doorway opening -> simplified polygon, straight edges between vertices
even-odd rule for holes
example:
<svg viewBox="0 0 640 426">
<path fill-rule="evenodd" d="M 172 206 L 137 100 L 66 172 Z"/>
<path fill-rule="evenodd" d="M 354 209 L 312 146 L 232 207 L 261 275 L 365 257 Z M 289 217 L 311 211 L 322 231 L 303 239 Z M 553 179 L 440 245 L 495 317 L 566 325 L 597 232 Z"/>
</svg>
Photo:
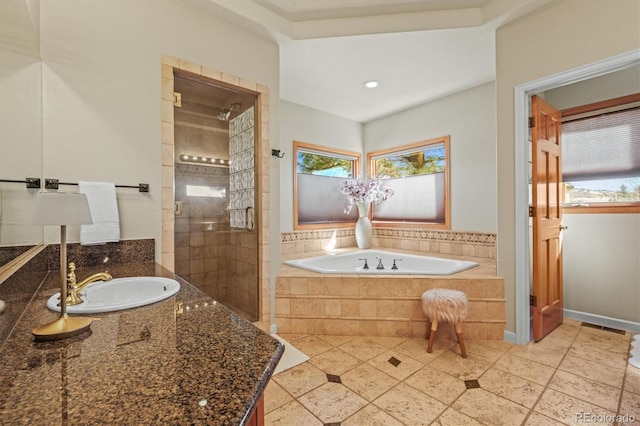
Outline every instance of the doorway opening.
<svg viewBox="0 0 640 426">
<path fill-rule="evenodd" d="M 636 50 L 594 63 L 527 83 L 516 86 L 514 91 L 515 103 L 515 186 L 516 190 L 515 199 L 515 238 L 516 246 L 524 249 L 516 251 L 515 274 L 515 291 L 516 332 L 514 337 L 505 336 L 507 340 L 514 341 L 519 344 L 524 344 L 530 340 L 530 294 L 532 270 L 531 259 L 531 244 L 529 220 L 529 132 L 528 119 L 530 115 L 529 99 L 533 94 L 621 70 L 640 63 L 640 50 Z"/>
<path fill-rule="evenodd" d="M 174 75 L 174 92 L 177 100 L 174 104 L 174 146 L 175 172 L 174 195 L 176 205 L 174 237 L 175 251 L 175 273 L 194 285 L 210 297 L 222 303 L 250 321 L 258 320 L 258 244 L 255 228 L 255 134 L 254 129 L 256 96 L 236 91 L 182 75 Z"/>
<path fill-rule="evenodd" d="M 229 95 L 218 109 L 212 108 L 206 115 L 214 115 L 214 119 L 194 116 L 190 122 L 192 130 L 198 127 L 218 127 L 212 120 L 221 121 L 234 119 L 240 110 L 252 106 L 251 121 L 253 125 L 253 140 L 252 170 L 239 170 L 253 177 L 253 195 L 245 194 L 244 199 L 253 201 L 253 208 L 247 210 L 244 205 L 230 206 L 228 211 L 219 215 L 212 213 L 211 207 L 197 206 L 196 209 L 206 210 L 211 220 L 199 219 L 196 227 L 207 230 L 210 226 L 209 237 L 214 229 L 224 227 L 228 217 L 228 242 L 234 246 L 234 256 L 224 260 L 228 275 L 234 282 L 239 275 L 251 274 L 251 286 L 242 291 L 251 301 L 246 304 L 252 308 L 239 309 L 238 313 L 250 319 L 257 326 L 266 331 L 271 329 L 271 293 L 272 284 L 269 265 L 270 252 L 269 233 L 269 160 L 270 147 L 269 134 L 269 86 L 240 78 L 236 76 L 167 55 L 161 55 L 161 79 L 162 209 L 162 221 L 161 258 L 162 266 L 172 272 L 176 272 L 176 217 L 176 181 L 176 164 L 180 162 L 175 143 L 176 121 L 184 121 L 180 113 L 174 113 L 174 104 L 183 101 L 173 92 L 176 77 L 226 90 Z M 226 294 L 237 292 L 232 282 L 225 290 L 221 289 L 215 300 L 232 308 L 243 308 L 230 301 L 222 302 Z M 214 186 L 199 185 L 207 188 L 190 188 L 190 191 L 203 191 L 212 198 L 223 195 L 221 190 L 216 191 Z M 252 267 L 248 268 L 245 262 L 236 262 L 238 255 L 244 260 L 251 259 Z M 230 178 L 229 191 L 224 194 L 231 202 L 232 194 L 232 184 Z M 241 185 L 234 188 L 248 192 L 248 188 Z M 211 154 L 207 159 L 224 160 Z M 204 232 L 195 236 L 205 241 Z M 194 265 L 196 270 L 200 267 L 197 259 Z M 202 161 L 203 155 L 192 155 L 200 158 L 196 161 Z M 222 162 L 216 161 L 216 165 L 223 166 Z M 251 237 L 251 243 L 244 240 Z M 218 174 L 225 173 L 219 169 Z M 204 244 L 200 250 L 205 251 Z"/>
</svg>

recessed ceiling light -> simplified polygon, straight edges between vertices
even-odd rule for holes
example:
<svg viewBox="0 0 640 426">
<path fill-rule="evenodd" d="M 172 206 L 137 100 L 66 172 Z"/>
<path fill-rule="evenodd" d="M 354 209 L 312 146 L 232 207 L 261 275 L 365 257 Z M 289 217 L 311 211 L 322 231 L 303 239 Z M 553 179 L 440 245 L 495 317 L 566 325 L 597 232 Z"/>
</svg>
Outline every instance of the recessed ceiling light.
<svg viewBox="0 0 640 426">
<path fill-rule="evenodd" d="M 379 82 L 375 80 L 369 80 L 371 81 L 367 81 L 364 83 L 365 87 L 370 88 L 374 88 L 378 86 L 379 84 Z"/>
</svg>

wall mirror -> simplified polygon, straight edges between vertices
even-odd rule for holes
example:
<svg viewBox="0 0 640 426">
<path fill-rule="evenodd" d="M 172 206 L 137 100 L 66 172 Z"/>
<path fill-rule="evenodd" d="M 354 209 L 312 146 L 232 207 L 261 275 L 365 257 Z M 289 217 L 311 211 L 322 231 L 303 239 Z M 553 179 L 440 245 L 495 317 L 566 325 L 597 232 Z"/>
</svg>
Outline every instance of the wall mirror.
<svg viewBox="0 0 640 426">
<path fill-rule="evenodd" d="M 0 2 L 0 267 L 0 273 L 4 266 L 33 246 L 43 242 L 43 227 L 29 225 L 29 213 L 39 188 L 27 189 L 26 183 L 4 181 L 25 181 L 27 177 L 42 178 L 42 73 L 37 22 L 38 11 L 33 9 L 38 7 L 38 3 L 24 0 L 13 0 Z"/>
</svg>

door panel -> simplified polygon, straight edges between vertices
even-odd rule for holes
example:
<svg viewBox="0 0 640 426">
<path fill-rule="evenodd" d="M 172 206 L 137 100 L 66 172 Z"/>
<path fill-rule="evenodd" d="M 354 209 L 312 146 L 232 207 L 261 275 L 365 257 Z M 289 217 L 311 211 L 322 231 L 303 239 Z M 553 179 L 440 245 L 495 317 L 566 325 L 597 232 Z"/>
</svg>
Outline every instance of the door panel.
<svg viewBox="0 0 640 426">
<path fill-rule="evenodd" d="M 561 113 L 538 97 L 533 95 L 531 107 L 534 124 L 532 131 L 532 168 L 533 232 L 533 304 L 532 308 L 533 324 L 533 337 L 536 341 L 541 339 L 556 327 L 562 323 L 563 317 L 562 242 L 561 234 L 562 228 L 561 191 Z"/>
</svg>

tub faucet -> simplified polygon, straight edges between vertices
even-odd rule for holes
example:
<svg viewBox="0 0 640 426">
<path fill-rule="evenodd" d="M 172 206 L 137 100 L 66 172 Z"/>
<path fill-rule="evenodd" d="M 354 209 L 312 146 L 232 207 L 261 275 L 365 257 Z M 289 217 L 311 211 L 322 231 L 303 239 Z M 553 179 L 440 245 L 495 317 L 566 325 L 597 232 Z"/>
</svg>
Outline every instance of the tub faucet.
<svg viewBox="0 0 640 426">
<path fill-rule="evenodd" d="M 382 260 L 380 256 L 376 256 L 376 259 L 378 260 L 378 264 L 376 268 L 376 269 L 381 270 L 385 269 L 382 263 Z"/>
<path fill-rule="evenodd" d="M 360 258 L 357 260 L 363 260 L 364 262 L 364 266 L 361 268 L 364 270 L 368 270 L 369 268 L 367 261 L 367 259 L 365 258 Z"/>
<path fill-rule="evenodd" d="M 398 268 L 396 264 L 396 261 L 402 261 L 402 259 L 400 258 L 396 258 L 398 259 L 393 259 L 393 264 L 391 268 L 393 270 L 398 270 Z"/>
<path fill-rule="evenodd" d="M 69 263 L 68 285 L 67 305 L 75 305 L 83 303 L 83 301 L 79 294 L 83 289 L 91 283 L 98 281 L 108 281 L 112 279 L 112 275 L 107 272 L 102 272 L 92 275 L 79 283 L 76 283 L 75 271 L 76 267 L 74 262 Z"/>
</svg>

